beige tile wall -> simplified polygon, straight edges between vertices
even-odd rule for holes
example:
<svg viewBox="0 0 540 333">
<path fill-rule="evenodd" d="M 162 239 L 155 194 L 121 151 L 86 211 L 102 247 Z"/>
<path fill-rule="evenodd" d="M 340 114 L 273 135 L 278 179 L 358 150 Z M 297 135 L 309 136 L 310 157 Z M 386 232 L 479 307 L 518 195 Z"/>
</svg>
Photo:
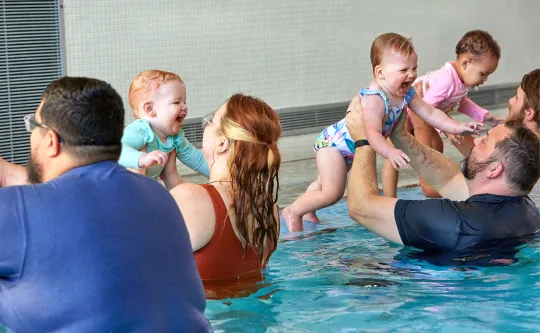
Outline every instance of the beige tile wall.
<svg viewBox="0 0 540 333">
<path fill-rule="evenodd" d="M 109 81 L 126 98 L 131 78 L 140 71 L 151 68 L 159 68 L 179 73 L 187 84 L 190 116 L 199 116 L 214 110 L 231 94 L 240 91 L 261 97 L 275 108 L 311 105 L 346 101 L 370 80 L 369 46 L 379 33 L 394 31 L 412 37 L 420 56 L 420 73 L 437 68 L 454 57 L 454 47 L 460 36 L 468 30 L 478 28 L 489 30 L 502 45 L 502 58 L 498 71 L 489 79 L 488 84 L 515 82 L 527 71 L 540 66 L 540 31 L 538 20 L 540 0 L 458 0 L 454 1 L 392 0 L 365 1 L 339 0 L 289 1 L 173 0 L 63 0 L 67 74 L 97 77 Z M 128 110 L 128 122 L 132 113 Z"/>
</svg>

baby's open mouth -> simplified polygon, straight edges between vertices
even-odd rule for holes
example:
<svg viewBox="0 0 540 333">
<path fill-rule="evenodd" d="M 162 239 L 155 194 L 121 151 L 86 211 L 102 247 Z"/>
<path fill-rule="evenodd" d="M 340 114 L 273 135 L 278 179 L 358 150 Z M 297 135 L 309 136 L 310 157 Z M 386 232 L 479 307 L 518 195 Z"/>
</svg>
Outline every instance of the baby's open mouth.
<svg viewBox="0 0 540 333">
<path fill-rule="evenodd" d="M 407 89 L 411 86 L 412 82 L 405 82 L 401 84 L 401 88 L 403 89 Z"/>
<path fill-rule="evenodd" d="M 183 121 L 185 118 L 185 116 L 180 116 L 176 118 L 176 121 L 179 126 L 181 126 L 183 122 Z"/>
</svg>

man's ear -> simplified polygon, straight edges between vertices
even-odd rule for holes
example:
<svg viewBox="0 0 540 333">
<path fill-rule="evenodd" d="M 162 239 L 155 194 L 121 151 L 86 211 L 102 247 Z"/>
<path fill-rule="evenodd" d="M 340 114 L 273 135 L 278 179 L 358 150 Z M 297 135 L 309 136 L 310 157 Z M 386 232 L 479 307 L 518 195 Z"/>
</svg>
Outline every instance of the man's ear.
<svg viewBox="0 0 540 333">
<path fill-rule="evenodd" d="M 487 177 L 491 179 L 501 176 L 504 170 L 504 165 L 500 162 L 494 162 L 489 165 L 487 169 L 488 170 Z"/>
<path fill-rule="evenodd" d="M 524 110 L 524 112 L 525 120 L 529 122 L 534 120 L 534 119 L 536 115 L 536 111 L 531 107 Z"/>
<path fill-rule="evenodd" d="M 49 130 L 48 130 L 42 140 L 42 145 L 44 145 L 46 150 L 46 153 L 48 157 L 55 157 L 59 155 L 61 151 L 60 137 L 58 135 L 55 131 Z"/>
</svg>

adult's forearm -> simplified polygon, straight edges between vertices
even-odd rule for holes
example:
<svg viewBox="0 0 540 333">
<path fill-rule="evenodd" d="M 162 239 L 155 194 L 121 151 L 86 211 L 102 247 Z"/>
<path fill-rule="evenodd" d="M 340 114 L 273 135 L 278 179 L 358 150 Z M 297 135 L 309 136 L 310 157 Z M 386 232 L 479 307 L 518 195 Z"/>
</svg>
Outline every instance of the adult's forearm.
<svg viewBox="0 0 540 333">
<path fill-rule="evenodd" d="M 468 196 L 468 186 L 465 179 L 462 174 L 459 166 L 451 160 L 439 152 L 420 143 L 411 135 L 405 131 L 397 131 L 391 134 L 391 139 L 395 146 L 407 154 L 411 159 L 410 164 L 417 173 L 423 178 L 438 192 L 444 197 L 456 200 L 465 200 Z"/>
<path fill-rule="evenodd" d="M 166 175 L 163 177 L 163 181 L 166 188 L 169 191 L 175 187 L 183 183 L 185 183 L 185 181 L 176 173 L 177 174 L 172 174 Z"/>
<path fill-rule="evenodd" d="M 355 150 L 355 157 L 350 172 L 347 195 L 348 199 L 349 213 L 352 216 L 356 216 L 359 218 L 362 216 L 369 215 L 370 199 L 379 195 L 376 170 L 375 167 L 375 153 L 371 148 L 366 146 Z"/>
<path fill-rule="evenodd" d="M 374 151 L 369 147 L 367 146 L 356 149 L 354 162 L 350 172 L 350 176 L 348 188 L 348 201 L 349 214 L 355 221 L 369 230 L 389 240 L 399 244 L 403 244 L 395 222 L 394 212 L 397 199 L 381 196 L 380 197 L 377 185 L 377 176 L 375 166 L 375 161 L 376 157 Z"/>
<path fill-rule="evenodd" d="M 11 163 L 4 160 L 0 158 L 0 187 L 28 184 L 27 174 L 25 168 L 22 166 Z"/>
<path fill-rule="evenodd" d="M 411 112 L 410 119 L 413 125 L 414 131 L 414 136 L 416 140 L 425 145 L 432 148 L 432 144 L 433 138 L 432 140 L 434 134 L 439 135 L 435 129 L 430 125 L 415 114 Z"/>
</svg>

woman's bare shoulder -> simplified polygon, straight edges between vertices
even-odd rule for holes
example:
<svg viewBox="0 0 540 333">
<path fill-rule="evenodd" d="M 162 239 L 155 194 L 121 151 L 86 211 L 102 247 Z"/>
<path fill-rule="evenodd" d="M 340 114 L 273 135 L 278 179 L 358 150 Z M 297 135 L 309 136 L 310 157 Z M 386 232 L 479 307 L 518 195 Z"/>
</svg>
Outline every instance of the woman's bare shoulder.
<svg viewBox="0 0 540 333">
<path fill-rule="evenodd" d="M 171 195 L 176 199 L 189 200 L 187 201 L 198 200 L 205 198 L 209 198 L 207 192 L 202 185 L 198 184 L 188 183 L 183 183 L 179 185 L 170 190 Z"/>
<path fill-rule="evenodd" d="M 188 230 L 193 250 L 195 251 L 205 246 L 210 240 L 214 232 L 215 222 L 215 215 L 212 201 L 207 191 L 201 185 L 197 184 L 184 183 L 177 186 L 170 191 L 178 206 L 181 212 Z"/>
</svg>

